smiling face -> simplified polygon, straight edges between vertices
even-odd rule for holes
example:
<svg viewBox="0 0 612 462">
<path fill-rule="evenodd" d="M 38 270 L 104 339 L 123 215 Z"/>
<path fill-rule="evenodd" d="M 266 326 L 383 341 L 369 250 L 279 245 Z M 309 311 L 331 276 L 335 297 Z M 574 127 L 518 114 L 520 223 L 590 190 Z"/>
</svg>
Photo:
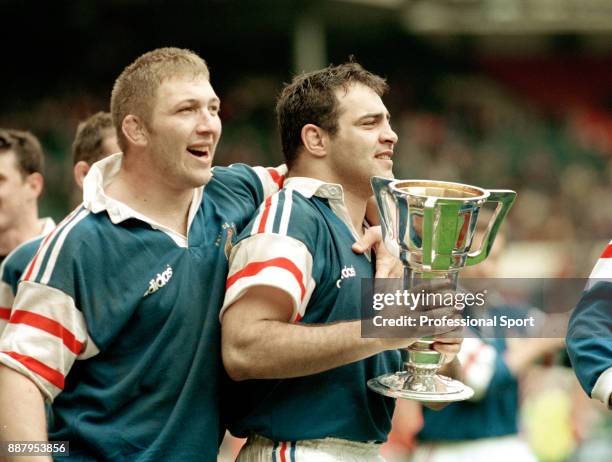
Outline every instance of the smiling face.
<svg viewBox="0 0 612 462">
<path fill-rule="evenodd" d="M 166 80 L 159 86 L 149 122 L 146 124 L 148 149 L 152 166 L 169 186 L 175 189 L 182 189 L 200 187 L 210 180 L 213 157 L 221 134 L 221 122 L 219 117 L 220 101 L 207 78 L 200 76 L 198 77 L 178 77 Z"/>
<path fill-rule="evenodd" d="M 367 86 L 359 83 L 353 83 L 345 89 L 340 87 L 335 93 L 339 104 L 338 131 L 329 137 L 328 164 L 330 169 L 345 187 L 353 187 L 357 190 L 366 190 L 371 195 L 370 178 L 374 176 L 392 177 L 393 157 L 393 150 L 398 138 L 390 125 L 390 116 L 379 95 Z"/>
<path fill-rule="evenodd" d="M 17 158 L 13 151 L 8 151 L 0 154 L 0 233 L 7 231 L 9 229 L 16 227 L 24 215 L 24 211 L 30 210 L 33 205 L 35 205 L 38 194 L 29 181 L 27 176 L 22 173 L 19 168 Z"/>
</svg>

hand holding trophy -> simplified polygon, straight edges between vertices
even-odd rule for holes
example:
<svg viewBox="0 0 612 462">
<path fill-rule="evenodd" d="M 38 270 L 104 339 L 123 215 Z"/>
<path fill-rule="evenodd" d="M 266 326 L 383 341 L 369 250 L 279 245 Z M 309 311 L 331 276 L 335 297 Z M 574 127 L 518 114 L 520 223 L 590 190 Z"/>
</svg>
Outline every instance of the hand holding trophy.
<svg viewBox="0 0 612 462">
<path fill-rule="evenodd" d="M 427 281 L 456 288 L 459 270 L 465 266 L 476 264 L 484 260 L 490 252 L 497 232 L 516 197 L 516 192 L 508 190 L 489 190 L 458 183 L 424 180 L 394 180 L 374 176 L 371 181 L 378 207 L 385 246 L 394 255 L 399 258 L 404 266 L 404 289 L 413 290 Z M 367 384 L 372 390 L 387 396 L 427 402 L 450 402 L 468 399 L 473 395 L 473 390 L 459 381 L 437 374 L 443 362 L 443 355 L 432 349 L 432 338 L 421 338 L 408 348 L 403 371 L 370 379 Z M 489 224 L 479 249 L 470 251 L 480 208 L 487 202 L 498 203 Z"/>
</svg>

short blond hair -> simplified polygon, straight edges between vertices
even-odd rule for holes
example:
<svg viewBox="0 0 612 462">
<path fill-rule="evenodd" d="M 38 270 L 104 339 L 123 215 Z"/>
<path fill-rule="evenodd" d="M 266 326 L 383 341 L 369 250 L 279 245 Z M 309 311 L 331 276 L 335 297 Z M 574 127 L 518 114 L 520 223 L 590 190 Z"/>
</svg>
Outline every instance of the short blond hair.
<svg viewBox="0 0 612 462">
<path fill-rule="evenodd" d="M 113 123 L 116 129 L 119 147 L 125 152 L 128 145 L 122 130 L 122 122 L 127 115 L 132 114 L 140 118 L 146 123 L 150 122 L 153 107 L 159 86 L 165 81 L 174 77 L 184 76 L 195 77 L 202 76 L 209 80 L 209 72 L 206 62 L 192 50 L 169 47 L 152 50 L 142 55 L 124 69 L 115 82 L 111 97 L 111 112 Z"/>
</svg>

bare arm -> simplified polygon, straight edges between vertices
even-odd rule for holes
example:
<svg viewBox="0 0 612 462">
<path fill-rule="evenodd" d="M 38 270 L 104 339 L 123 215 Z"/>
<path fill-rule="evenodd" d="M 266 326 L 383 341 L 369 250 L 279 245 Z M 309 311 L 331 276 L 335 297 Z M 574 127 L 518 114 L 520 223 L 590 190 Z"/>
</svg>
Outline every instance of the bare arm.
<svg viewBox="0 0 612 462">
<path fill-rule="evenodd" d="M 383 351 L 405 347 L 413 343 L 415 339 L 387 339 L 361 338 L 360 320 L 321 325 L 303 325 L 289 323 L 293 305 L 288 295 L 279 289 L 262 286 L 257 286 L 248 290 L 246 294 L 229 307 L 222 318 L 222 351 L 224 364 L 229 375 L 235 380 L 289 378 L 314 374 L 366 358 Z"/>
<path fill-rule="evenodd" d="M 44 399 L 39 389 L 29 378 L 7 367 L 0 365 L 0 441 L 34 441 L 38 442 L 47 441 L 46 421 L 44 407 Z M 9 462 L 20 462 L 52 460 L 46 457 L 21 456 L 7 457 L 1 460 Z"/>
</svg>

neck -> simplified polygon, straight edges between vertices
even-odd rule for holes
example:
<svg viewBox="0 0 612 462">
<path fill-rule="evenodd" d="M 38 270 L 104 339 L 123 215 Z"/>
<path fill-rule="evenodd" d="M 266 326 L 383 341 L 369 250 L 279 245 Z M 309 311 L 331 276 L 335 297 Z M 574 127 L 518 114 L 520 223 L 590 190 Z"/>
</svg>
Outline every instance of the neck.
<svg viewBox="0 0 612 462">
<path fill-rule="evenodd" d="M 353 226 L 359 237 L 363 237 L 363 224 L 365 219 L 367 202 L 368 197 L 364 199 L 360 194 L 356 194 L 343 185 L 344 197 L 345 204 L 349 213 Z"/>
<path fill-rule="evenodd" d="M 330 169 L 325 168 L 305 167 L 296 163 L 289 172 L 288 177 L 306 177 L 313 178 L 328 183 L 340 184 L 343 189 L 345 205 L 348 211 L 353 226 L 359 236 L 363 236 L 363 223 L 365 219 L 367 202 L 372 194 L 369 184 L 360 188 L 358 186 L 345 181 L 339 176 L 334 174 Z"/>
<path fill-rule="evenodd" d="M 37 217 L 37 208 L 28 213 L 16 226 L 1 233 L 0 234 L 0 255 L 5 256 L 18 246 L 27 241 L 34 238 L 40 234 L 42 230 L 42 226 Z"/>
<path fill-rule="evenodd" d="M 104 189 L 108 196 L 125 204 L 136 211 L 169 228 L 181 234 L 186 237 L 189 208 L 193 198 L 194 188 L 176 188 L 169 185 L 163 176 L 149 168 L 145 168 L 130 158 L 132 156 L 124 156 L 119 172 L 110 185 Z"/>
</svg>

